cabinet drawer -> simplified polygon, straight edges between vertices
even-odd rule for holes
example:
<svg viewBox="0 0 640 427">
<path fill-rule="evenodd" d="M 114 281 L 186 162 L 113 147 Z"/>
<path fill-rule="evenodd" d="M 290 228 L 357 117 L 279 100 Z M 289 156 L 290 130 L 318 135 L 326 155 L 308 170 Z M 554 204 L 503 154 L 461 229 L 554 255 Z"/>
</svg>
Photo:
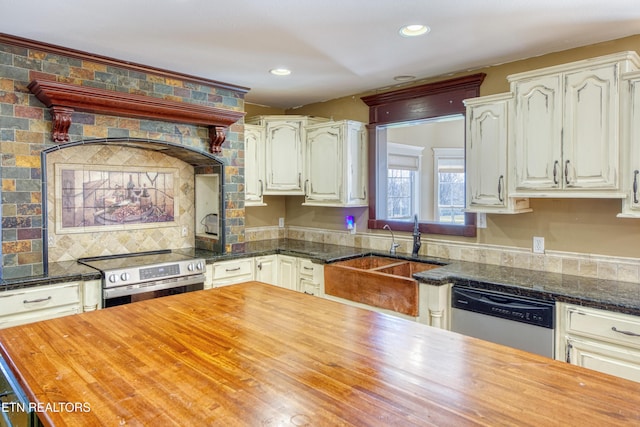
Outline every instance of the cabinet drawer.
<svg viewBox="0 0 640 427">
<path fill-rule="evenodd" d="M 302 277 L 301 276 L 300 281 L 299 291 L 309 295 L 320 296 L 320 288 L 319 284 L 316 283 L 311 280 Z"/>
<path fill-rule="evenodd" d="M 602 340 L 618 344 L 640 348 L 640 318 L 633 316 L 599 310 L 580 307 L 569 307 L 567 311 L 567 332 L 574 334 L 591 337 Z"/>
<path fill-rule="evenodd" d="M 307 259 L 301 259 L 299 260 L 300 264 L 300 267 L 299 272 L 300 276 L 303 276 L 313 278 L 316 272 L 316 267 L 320 267 L 309 260 Z"/>
<path fill-rule="evenodd" d="M 251 281 L 253 277 L 253 259 L 249 258 L 240 260 L 228 261 L 213 264 L 213 280 L 233 278 L 240 276 L 249 276 Z"/>
<path fill-rule="evenodd" d="M 17 314 L 67 305 L 80 304 L 80 288 L 79 283 L 68 283 L 66 284 L 38 287 L 0 293 L 0 316 Z"/>
</svg>

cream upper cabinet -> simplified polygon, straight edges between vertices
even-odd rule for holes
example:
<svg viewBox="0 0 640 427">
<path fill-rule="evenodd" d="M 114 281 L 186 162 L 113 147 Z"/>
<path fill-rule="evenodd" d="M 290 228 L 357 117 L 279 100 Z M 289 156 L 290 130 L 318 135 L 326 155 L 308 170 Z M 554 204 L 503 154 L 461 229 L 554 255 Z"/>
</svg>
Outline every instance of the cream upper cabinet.
<svg viewBox="0 0 640 427">
<path fill-rule="evenodd" d="M 508 159 L 510 138 L 509 119 L 512 109 L 513 97 L 512 93 L 508 93 L 464 100 L 466 108 L 466 170 L 467 194 L 466 198 L 467 210 L 471 212 L 506 213 L 518 213 L 530 211 L 527 199 L 509 197 L 509 188 Z"/>
<path fill-rule="evenodd" d="M 327 120 L 314 118 L 307 116 L 284 115 L 280 116 L 262 116 L 248 120 L 248 124 L 255 124 L 265 127 L 265 178 L 264 195 L 304 195 L 303 184 L 305 174 L 304 167 L 304 158 L 306 142 L 305 126 Z"/>
<path fill-rule="evenodd" d="M 627 196 L 622 203 L 622 212 L 617 216 L 621 217 L 640 218 L 640 72 L 632 72 L 624 75 L 622 82 L 622 94 L 623 98 L 622 109 L 623 113 L 622 118 L 622 134 L 623 148 L 622 185 Z"/>
<path fill-rule="evenodd" d="M 245 139 L 245 206 L 264 206 L 263 199 L 265 180 L 265 130 L 263 126 L 251 125 L 245 125 L 244 133 Z"/>
<path fill-rule="evenodd" d="M 625 197 L 620 187 L 620 79 L 623 73 L 637 69 L 640 62 L 636 52 L 625 52 L 508 76 L 515 98 L 514 127 L 514 196 L 529 197 Z"/>
<path fill-rule="evenodd" d="M 366 131 L 363 123 L 352 121 L 331 122 L 306 126 L 306 159 L 305 168 L 306 172 L 304 184 L 305 205 L 330 206 L 367 206 L 367 169 Z"/>
</svg>

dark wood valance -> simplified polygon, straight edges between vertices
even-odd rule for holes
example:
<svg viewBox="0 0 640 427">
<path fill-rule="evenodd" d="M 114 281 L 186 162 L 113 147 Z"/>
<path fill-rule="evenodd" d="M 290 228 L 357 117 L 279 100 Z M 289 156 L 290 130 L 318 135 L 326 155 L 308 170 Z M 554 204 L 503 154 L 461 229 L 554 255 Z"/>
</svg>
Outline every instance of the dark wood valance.
<svg viewBox="0 0 640 427">
<path fill-rule="evenodd" d="M 52 109 L 52 137 L 55 142 L 62 143 L 69 141 L 68 129 L 71 124 L 71 114 L 75 111 L 79 111 L 118 116 L 158 120 L 204 126 L 209 127 L 210 141 L 210 152 L 215 153 L 220 153 L 222 144 L 226 137 L 226 129 L 245 115 L 243 112 L 196 104 L 186 103 L 148 96 L 114 91 L 47 80 L 34 80 L 28 86 L 29 90 L 46 106 Z"/>
</svg>

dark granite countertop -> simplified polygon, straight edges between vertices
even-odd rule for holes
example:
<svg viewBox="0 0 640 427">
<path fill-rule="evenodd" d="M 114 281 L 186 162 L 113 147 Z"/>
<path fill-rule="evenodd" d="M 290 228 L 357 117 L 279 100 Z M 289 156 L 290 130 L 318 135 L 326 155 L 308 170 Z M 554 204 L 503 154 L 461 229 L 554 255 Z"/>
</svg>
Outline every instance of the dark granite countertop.
<svg viewBox="0 0 640 427">
<path fill-rule="evenodd" d="M 459 261 L 452 261 L 448 265 L 416 274 L 413 276 L 421 282 L 435 285 L 448 283 L 475 288 L 498 291 L 516 295 L 552 301 L 565 302 L 640 316 L 640 284 L 628 282 L 601 279 L 493 265 Z"/>
<path fill-rule="evenodd" d="M 598 308 L 640 316 L 640 284 L 576 276 L 485 264 L 428 257 L 413 258 L 408 254 L 399 253 L 395 257 L 399 259 L 410 259 L 442 265 L 441 267 L 414 274 L 415 279 L 423 283 L 437 285 L 449 283 L 552 301 L 560 301 Z M 219 254 L 205 250 L 192 248 L 175 251 L 192 256 L 203 258 L 209 263 L 221 261 L 276 254 L 281 254 L 307 258 L 317 263 L 329 263 L 356 257 L 372 255 L 390 256 L 388 253 L 337 245 L 285 239 L 274 239 L 246 243 L 243 252 L 224 254 Z M 100 279 L 98 271 L 72 261 L 58 263 L 50 263 L 47 275 L 36 276 L 18 279 L 8 279 L 0 281 L 0 291 L 69 281 Z"/>
<path fill-rule="evenodd" d="M 98 271 L 75 261 L 64 261 L 66 262 L 48 263 L 48 271 L 46 274 L 0 280 L 0 292 L 10 291 L 16 289 L 37 286 L 41 286 L 59 283 L 66 283 L 76 281 L 98 280 L 102 278 Z"/>
</svg>

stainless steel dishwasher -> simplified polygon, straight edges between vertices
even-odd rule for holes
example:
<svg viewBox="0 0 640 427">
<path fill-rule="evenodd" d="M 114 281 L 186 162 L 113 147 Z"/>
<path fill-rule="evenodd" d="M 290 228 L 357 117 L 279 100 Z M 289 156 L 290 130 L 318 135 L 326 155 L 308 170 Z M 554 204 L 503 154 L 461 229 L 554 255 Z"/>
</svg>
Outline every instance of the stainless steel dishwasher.
<svg viewBox="0 0 640 427">
<path fill-rule="evenodd" d="M 554 303 L 496 292 L 453 285 L 452 296 L 451 330 L 469 336 L 520 349 L 552 358 L 554 357 Z"/>
</svg>

